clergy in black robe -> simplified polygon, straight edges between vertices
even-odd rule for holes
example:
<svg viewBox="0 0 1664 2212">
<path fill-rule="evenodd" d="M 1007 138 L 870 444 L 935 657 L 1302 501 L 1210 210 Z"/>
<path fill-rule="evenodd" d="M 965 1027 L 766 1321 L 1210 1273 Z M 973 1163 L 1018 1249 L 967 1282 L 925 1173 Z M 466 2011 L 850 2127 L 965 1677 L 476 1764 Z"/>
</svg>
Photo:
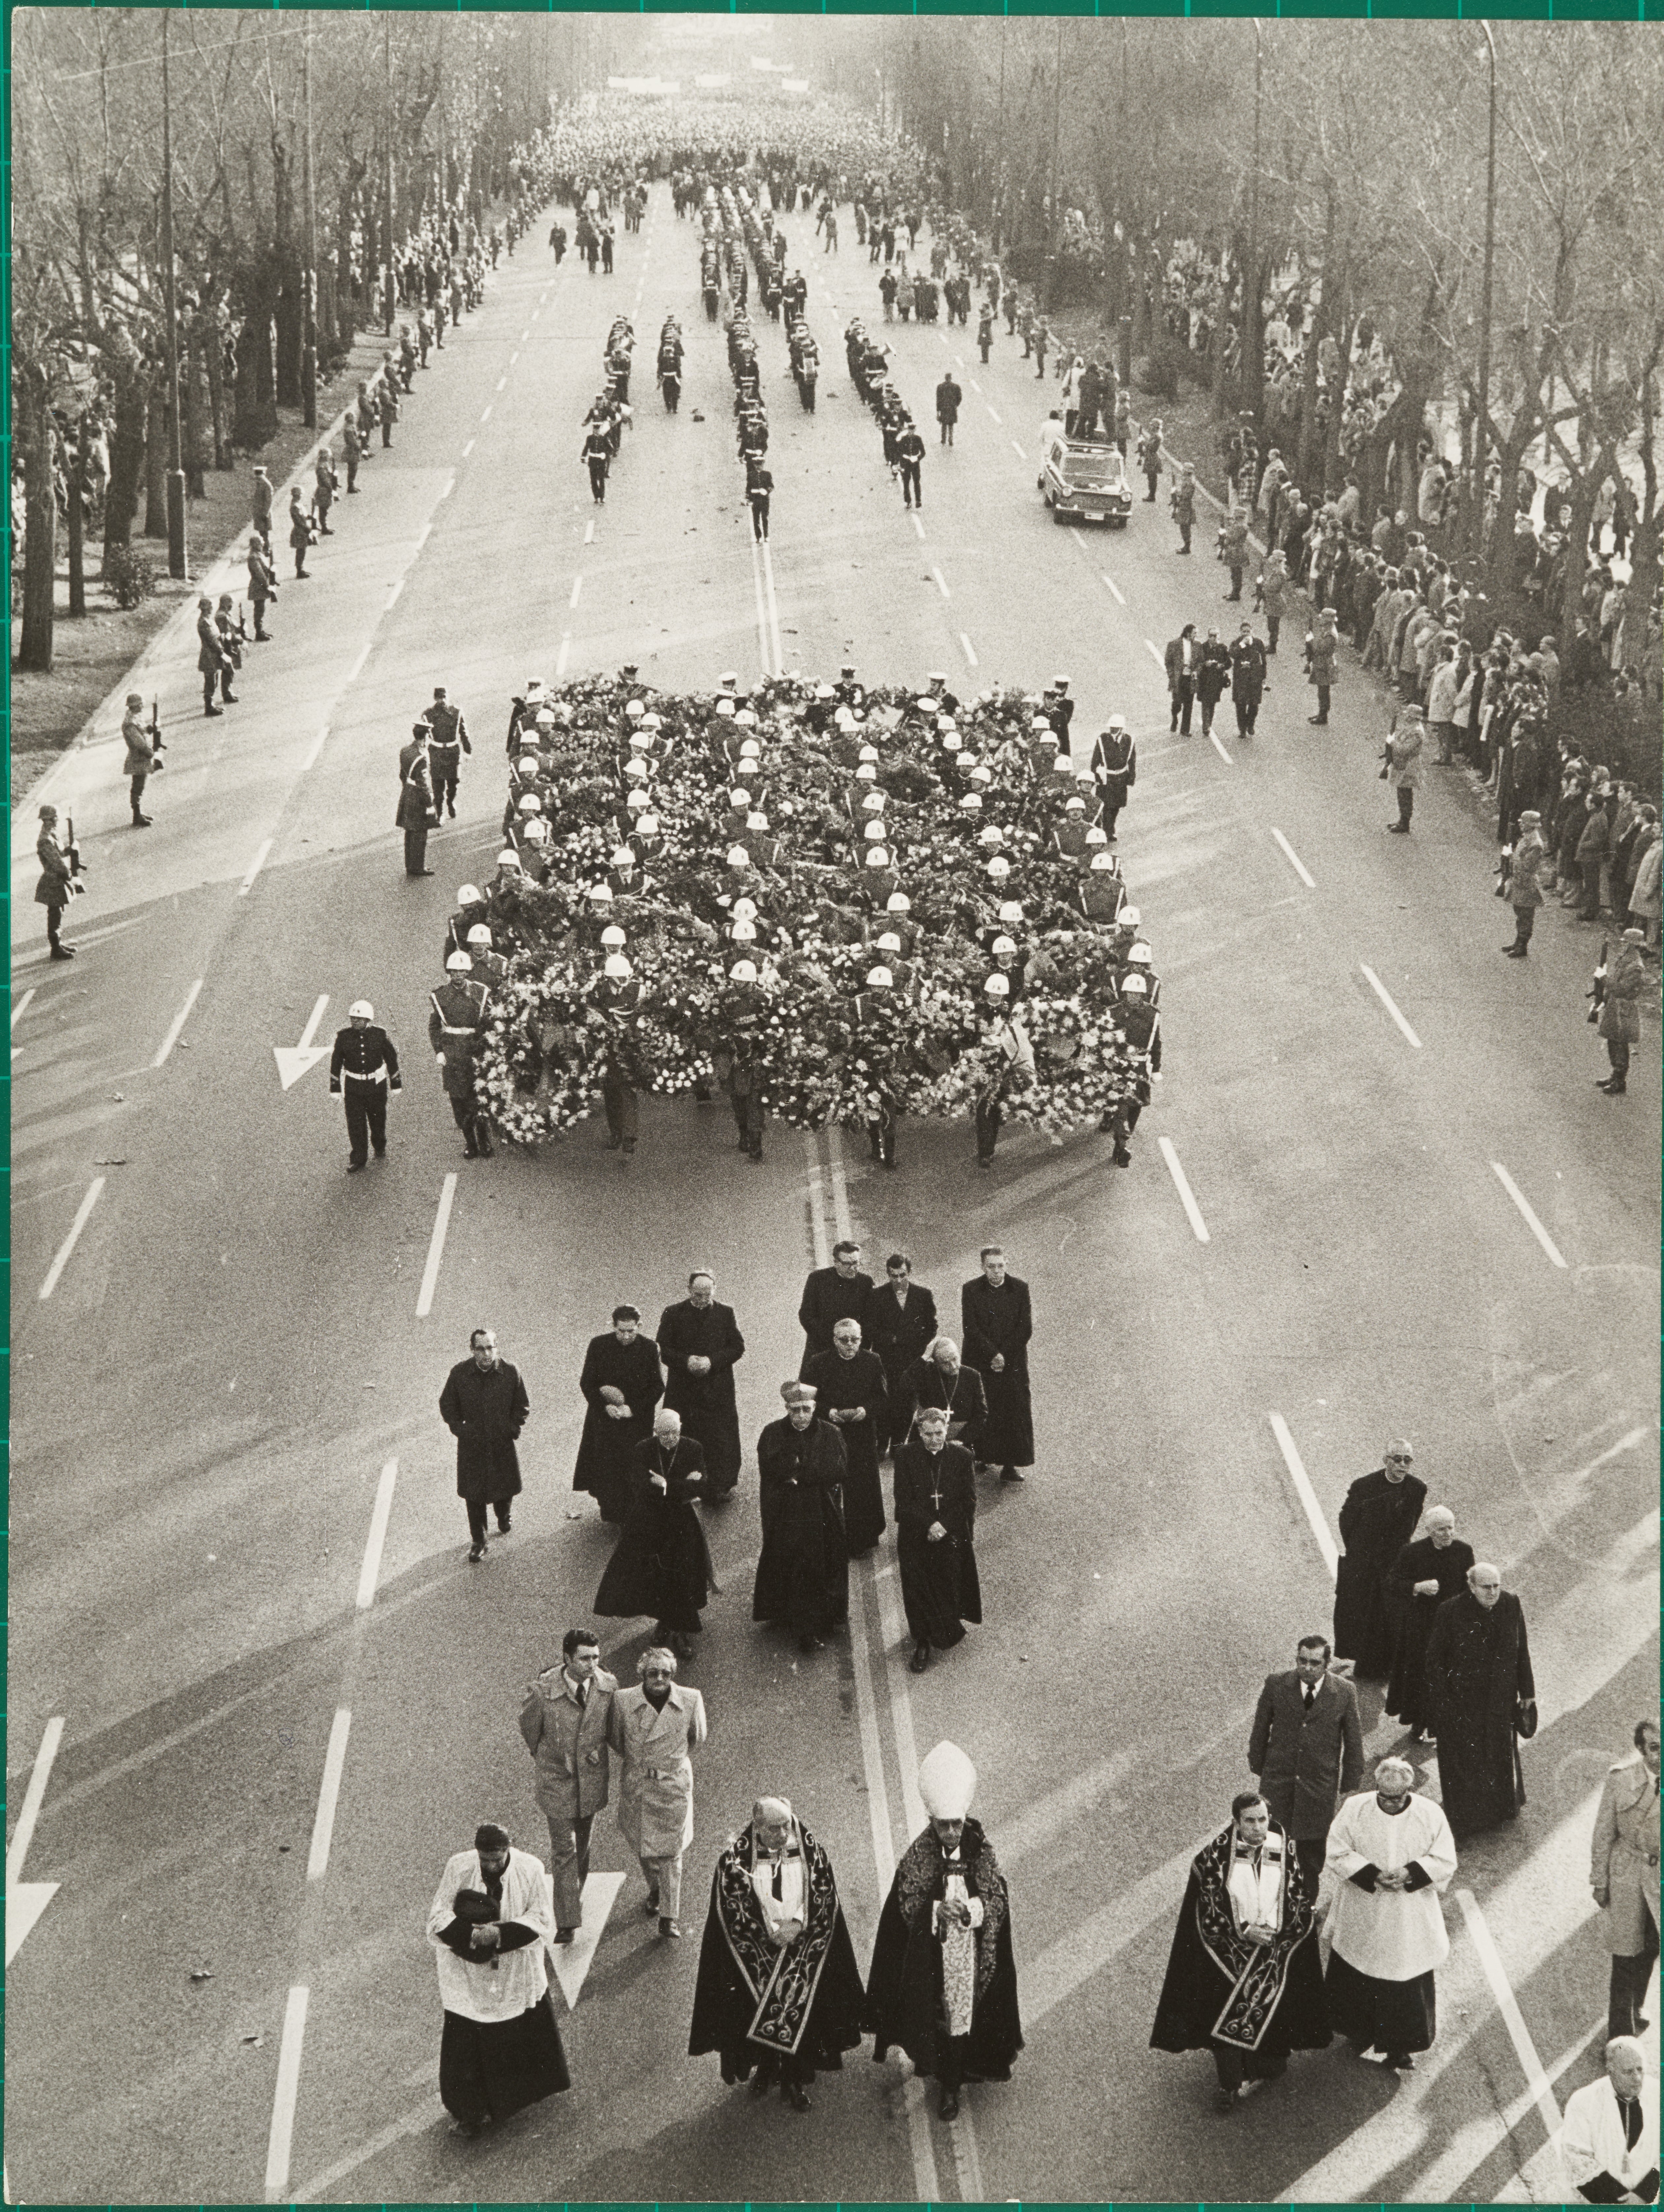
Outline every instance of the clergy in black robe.
<svg viewBox="0 0 1664 2212">
<path fill-rule="evenodd" d="M 1454 1516 L 1446 1506 L 1429 1510 L 1426 1534 L 1403 1547 L 1388 1576 L 1388 1594 L 1395 1616 L 1394 1659 L 1385 1704 L 1385 1711 L 1417 1733 L 1432 1734 L 1432 1720 L 1425 1680 L 1425 1649 L 1439 1606 L 1461 1593 L 1475 1558 L 1471 1546 L 1454 1536 Z"/>
<path fill-rule="evenodd" d="M 813 1386 L 798 1380 L 781 1387 L 788 1413 L 760 1432 L 757 1446 L 762 1544 L 756 1574 L 752 1619 L 783 1624 L 797 1637 L 800 1650 L 811 1651 L 847 1613 L 847 1551 L 840 1493 L 847 1468 L 843 1442 L 835 1427 L 817 1419 Z"/>
<path fill-rule="evenodd" d="M 632 1456 L 630 1492 L 622 1533 L 598 1588 L 592 1611 L 608 1619 L 650 1615 L 655 1620 L 654 1637 L 682 1658 L 692 1656 L 686 1639 L 701 1632 L 701 1612 L 716 1581 L 705 1533 L 693 1503 L 703 1490 L 703 1455 L 700 1446 L 680 1434 L 679 1416 L 664 1408 L 655 1420 L 653 1435 L 636 1445 Z"/>
<path fill-rule="evenodd" d="M 689 1297 L 664 1309 L 656 1336 L 666 1376 L 664 1403 L 681 1415 L 684 1434 L 702 1446 L 706 1462 L 705 1498 L 709 1502 L 728 1496 L 738 1482 L 742 1456 L 732 1368 L 744 1354 L 745 1346 L 732 1308 L 714 1301 L 714 1279 L 707 1271 L 696 1271 L 689 1277 Z"/>
<path fill-rule="evenodd" d="M 897 1450 L 913 1430 L 920 1412 L 927 1406 L 938 1406 L 949 1413 L 950 1440 L 965 1444 L 975 1462 L 981 1457 L 980 1441 L 987 1419 L 987 1407 L 981 1376 L 961 1361 L 958 1348 L 950 1338 L 938 1337 L 924 1356 L 912 1364 L 902 1376 L 902 1389 L 906 1419 L 892 1426 Z"/>
<path fill-rule="evenodd" d="M 940 2116 L 950 2122 L 957 2115 L 959 2091 L 966 2079 L 1005 2081 L 1023 2045 L 1006 1882 L 985 1832 L 968 1811 L 976 1780 L 975 1766 L 956 1746 L 943 1742 L 920 1764 L 919 1789 L 930 1822 L 899 1861 L 878 1929 L 868 1984 L 865 2022 L 874 2035 L 874 2059 L 883 2061 L 892 2044 L 903 2049 L 919 2075 L 938 2081 Z"/>
<path fill-rule="evenodd" d="M 1335 1656 L 1353 1660 L 1357 1680 L 1380 1680 L 1389 1674 L 1393 1653 L 1393 1623 L 1385 1583 L 1400 1552 L 1412 1537 L 1426 1498 L 1425 1484 L 1409 1472 L 1412 1455 L 1409 1443 L 1397 1439 L 1388 1446 L 1383 1467 L 1352 1482 L 1339 1516 L 1339 1530 L 1345 1550 L 1338 1566 L 1334 1619 Z"/>
<path fill-rule="evenodd" d="M 589 1340 L 579 1384 L 587 1408 L 573 1479 L 573 1489 L 596 1496 L 603 1521 L 616 1525 L 623 1520 L 630 1491 L 634 1448 L 652 1434 L 653 1417 L 665 1388 L 656 1345 L 640 1334 L 640 1314 L 633 1306 L 622 1304 L 614 1309 L 612 1329 Z"/>
<path fill-rule="evenodd" d="M 1017 1470 L 1033 1464 L 1035 1455 L 1027 1347 L 1032 1334 L 1031 1301 L 1027 1283 L 1006 1273 L 1004 1254 L 996 1247 L 988 1247 L 981 1254 L 983 1273 L 962 1287 L 963 1358 L 981 1377 L 988 1407 L 987 1420 L 977 1448 L 977 1458 L 1000 1468 L 1003 1480 L 1017 1480 Z"/>
<path fill-rule="evenodd" d="M 1231 1821 L 1193 1861 L 1151 2038 L 1151 2047 L 1176 2052 L 1206 2048 L 1214 2058 L 1221 2109 L 1231 2110 L 1250 2082 L 1282 2075 L 1291 2051 L 1324 2048 L 1332 2039 L 1314 1923 L 1316 1878 L 1303 1863 L 1291 1838 L 1256 1793 L 1244 1792 L 1233 1800 Z"/>
<path fill-rule="evenodd" d="M 807 1379 L 809 1364 L 813 1358 L 833 1349 L 835 1323 L 846 1316 L 861 1322 L 873 1285 L 872 1278 L 859 1268 L 860 1246 L 847 1241 L 834 1246 L 834 1265 L 811 1271 L 805 1280 L 798 1317 L 805 1338 L 799 1372 L 800 1379 Z"/>
<path fill-rule="evenodd" d="M 964 1445 L 948 1442 L 944 1409 L 928 1407 L 921 1411 L 915 1433 L 896 1454 L 894 1482 L 899 1574 L 907 1621 L 915 1644 L 911 1670 L 923 1672 L 932 1650 L 946 1650 L 963 1639 L 964 1621 L 980 1625 L 982 1616 L 974 1543 L 975 1489 L 972 1455 Z"/>
<path fill-rule="evenodd" d="M 751 1821 L 718 1857 L 700 1957 L 689 2046 L 689 2056 L 717 2051 L 725 2084 L 745 2081 L 756 2069 L 751 2094 L 760 2095 L 778 2078 L 784 2098 L 800 2111 L 810 2108 L 805 2087 L 817 2071 L 841 2070 L 842 2054 L 860 2043 L 865 1996 L 828 1854 L 783 1799 L 763 1797 L 754 1806 Z"/>
<path fill-rule="evenodd" d="M 1470 1570 L 1465 1591 L 1438 1607 L 1424 1656 L 1427 1693 L 1437 1743 L 1441 1798 L 1446 1819 L 1457 1840 L 1514 1818 L 1526 1797 L 1516 1733 L 1519 1705 L 1534 1699 L 1534 1684 L 1522 1609 L 1518 1597 L 1502 1589 L 1499 1570 L 1482 1561 Z"/>
<path fill-rule="evenodd" d="M 426 1929 L 437 1958 L 443 2015 L 440 2067 L 440 2096 L 461 2134 L 474 2136 L 489 2121 L 501 2121 L 549 2095 L 566 2091 L 571 2084 L 550 1996 L 545 1961 L 552 1933 L 547 1875 L 536 1855 L 512 1849 L 507 1832 L 489 1822 L 477 1831 L 474 1850 L 452 1855 L 428 1913 Z"/>
<path fill-rule="evenodd" d="M 885 1455 L 905 1436 L 908 1413 L 904 1380 L 908 1369 L 923 1355 L 938 1334 L 937 1307 L 931 1290 L 912 1280 L 910 1255 L 900 1251 L 891 1254 L 886 1262 L 887 1280 L 870 1293 L 863 1317 L 863 1342 L 883 1362 L 889 1387 L 889 1410 L 885 1429 L 878 1441 L 880 1456 Z"/>
<path fill-rule="evenodd" d="M 847 1316 L 835 1324 L 834 1348 L 808 1361 L 804 1378 L 817 1389 L 817 1418 L 832 1423 L 842 1439 L 846 1457 L 843 1501 L 845 1532 L 851 1558 L 871 1551 L 884 1530 L 886 1519 L 878 1468 L 878 1437 L 886 1431 L 889 1416 L 887 1382 L 882 1364 L 875 1353 L 861 1348 L 859 1324 Z"/>
</svg>

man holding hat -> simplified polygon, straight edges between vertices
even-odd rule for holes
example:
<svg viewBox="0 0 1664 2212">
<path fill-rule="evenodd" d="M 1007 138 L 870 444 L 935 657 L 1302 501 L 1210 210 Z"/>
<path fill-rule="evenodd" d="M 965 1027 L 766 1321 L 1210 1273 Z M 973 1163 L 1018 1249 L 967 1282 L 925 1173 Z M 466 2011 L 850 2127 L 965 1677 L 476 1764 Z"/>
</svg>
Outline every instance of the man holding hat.
<svg viewBox="0 0 1664 2212">
<path fill-rule="evenodd" d="M 920 2075 L 938 2080 L 939 2117 L 949 2123 L 958 2116 L 960 2091 L 966 2078 L 1005 2081 L 1023 2045 L 1005 1879 L 980 1822 L 969 1815 L 978 1777 L 973 1763 L 956 1744 L 938 1743 L 919 1767 L 919 1790 L 929 1823 L 901 1858 L 880 1917 L 869 1979 L 865 2023 L 874 2035 L 874 2058 L 882 2061 L 893 2044 L 905 2051 Z"/>
<path fill-rule="evenodd" d="M 403 1088 L 397 1051 L 385 1030 L 374 1024 L 374 1008 L 369 1001 L 361 1000 L 351 1005 L 348 1025 L 337 1031 L 331 1066 L 329 1092 L 343 1097 L 349 1145 L 349 1173 L 364 1169 L 370 1148 L 378 1160 L 386 1158 L 388 1093 Z"/>
<path fill-rule="evenodd" d="M 1517 959 L 1527 958 L 1537 911 L 1544 902 L 1539 874 L 1548 849 L 1542 833 L 1540 813 L 1527 808 L 1519 815 L 1519 836 L 1509 856 L 1504 893 L 1515 910 L 1515 938 L 1502 949 L 1505 956 Z"/>
<path fill-rule="evenodd" d="M 780 1386 L 786 1414 L 762 1429 L 756 1442 L 762 1542 L 756 1575 L 752 1618 L 784 1624 L 796 1637 L 800 1652 L 808 1655 L 820 1645 L 832 1627 L 847 1617 L 847 1544 L 841 1500 L 847 1462 L 843 1438 L 833 1424 L 817 1419 L 817 1388 L 805 1381 L 793 1380 Z"/>
<path fill-rule="evenodd" d="M 443 2017 L 440 2070 L 440 2094 L 457 2133 L 471 2137 L 537 2101 L 570 2088 L 570 2080 L 549 1988 L 545 1948 L 551 1933 L 544 1868 L 536 1855 L 513 1848 L 507 1830 L 493 1822 L 477 1828 L 472 1848 L 449 1857 L 427 1918 L 427 1934 L 436 1954 Z"/>
<path fill-rule="evenodd" d="M 1640 927 L 1626 928 L 1606 981 L 1598 1032 L 1606 1043 L 1612 1072 L 1608 1079 L 1594 1086 L 1612 1097 L 1625 1096 L 1631 1045 L 1640 1040 L 1638 999 L 1645 981 L 1642 953 L 1646 934 Z"/>
</svg>

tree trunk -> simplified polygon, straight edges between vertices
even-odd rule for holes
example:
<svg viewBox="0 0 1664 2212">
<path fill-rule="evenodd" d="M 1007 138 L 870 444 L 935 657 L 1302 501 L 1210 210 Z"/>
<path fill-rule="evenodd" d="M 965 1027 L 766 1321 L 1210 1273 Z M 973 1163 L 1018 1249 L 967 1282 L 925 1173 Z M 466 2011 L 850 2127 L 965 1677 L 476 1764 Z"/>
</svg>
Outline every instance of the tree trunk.
<svg viewBox="0 0 1664 2212">
<path fill-rule="evenodd" d="M 236 445 L 246 453 L 258 450 L 274 435 L 277 426 L 272 325 L 272 295 L 275 275 L 264 258 L 258 265 L 245 270 L 239 283 L 245 320 L 237 342 L 234 437 Z"/>
<path fill-rule="evenodd" d="M 1343 284 L 1337 319 L 1341 359 L 1339 380 L 1330 397 L 1330 406 L 1322 467 L 1323 492 L 1326 497 L 1337 494 L 1343 486 L 1345 472 L 1341 460 L 1341 443 L 1353 349 L 1357 343 L 1357 324 L 1350 315 L 1349 284 Z M 1360 504 L 1358 523 L 1367 531 L 1371 516 Z"/>
<path fill-rule="evenodd" d="M 184 379 L 182 391 L 183 423 L 182 452 L 188 496 L 199 500 L 206 496 L 203 452 L 203 429 L 201 392 L 202 351 L 200 326 L 195 318 L 187 325 Z"/>
<path fill-rule="evenodd" d="M 83 409 L 79 421 L 75 453 L 68 471 L 67 556 L 69 614 L 73 617 L 83 617 L 86 613 L 84 556 L 85 491 L 89 479 L 89 439 L 88 411 Z"/>
<path fill-rule="evenodd" d="M 26 529 L 21 629 L 17 667 L 35 672 L 50 673 L 53 663 L 54 587 L 57 513 L 52 467 L 52 431 L 45 371 L 31 367 L 15 377 L 19 403 L 18 441 L 24 461 Z"/>
<path fill-rule="evenodd" d="M 224 378 L 225 350 L 222 335 L 216 322 L 210 325 L 205 346 L 206 368 L 216 472 L 229 472 L 234 465 L 228 424 Z"/>
<path fill-rule="evenodd" d="M 104 540 L 106 550 L 128 545 L 143 477 L 145 453 L 146 380 L 143 362 L 135 355 L 118 359 L 113 367 L 115 393 L 110 441 L 110 470 L 106 489 Z"/>
<path fill-rule="evenodd" d="M 145 514 L 143 535 L 148 538 L 167 541 L 168 535 L 167 502 L 167 470 L 168 445 L 163 378 L 158 370 L 150 374 L 146 402 L 144 475 L 145 492 Z"/>
<path fill-rule="evenodd" d="M 1582 592 L 1588 571 L 1588 545 L 1597 489 L 1594 475 L 1575 477 L 1570 494 L 1571 520 L 1567 535 L 1564 580 L 1558 617 L 1560 626 L 1558 634 L 1562 641 L 1569 640 L 1576 635 L 1576 621 L 1582 610 Z M 1636 604 L 1631 586 L 1631 606 Z"/>
</svg>

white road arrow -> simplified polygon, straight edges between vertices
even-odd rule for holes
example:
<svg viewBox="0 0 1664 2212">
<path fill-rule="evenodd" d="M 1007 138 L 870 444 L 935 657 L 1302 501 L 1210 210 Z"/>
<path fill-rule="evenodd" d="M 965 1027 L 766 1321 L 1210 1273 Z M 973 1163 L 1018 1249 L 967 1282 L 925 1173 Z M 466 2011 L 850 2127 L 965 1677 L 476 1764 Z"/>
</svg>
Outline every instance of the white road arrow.
<svg viewBox="0 0 1664 2212">
<path fill-rule="evenodd" d="M 273 1047 L 282 1091 L 286 1092 L 317 1062 L 328 1055 L 330 1048 L 313 1046 L 312 1042 L 329 1002 L 327 994 L 319 998 L 295 1048 Z"/>
<path fill-rule="evenodd" d="M 5 1961 L 8 1968 L 60 1885 L 55 1883 L 23 1882 L 21 1873 L 64 1727 L 62 1717 L 53 1717 L 47 1724 L 6 1860 Z"/>
<path fill-rule="evenodd" d="M 570 1946 L 550 1945 L 550 1954 L 554 1971 L 569 2008 L 574 2008 L 611 1909 L 626 1877 L 621 1873 L 591 1874 L 584 1882 L 582 1893 L 583 1920 Z M 552 1911 L 552 1880 L 550 1887 Z"/>
</svg>

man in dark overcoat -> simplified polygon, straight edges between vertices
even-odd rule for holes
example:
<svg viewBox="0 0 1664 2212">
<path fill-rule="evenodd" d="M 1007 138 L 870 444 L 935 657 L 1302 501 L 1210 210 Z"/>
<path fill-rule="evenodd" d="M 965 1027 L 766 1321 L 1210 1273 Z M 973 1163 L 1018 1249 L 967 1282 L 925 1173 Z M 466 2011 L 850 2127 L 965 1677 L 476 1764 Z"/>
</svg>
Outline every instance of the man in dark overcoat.
<svg viewBox="0 0 1664 2212">
<path fill-rule="evenodd" d="M 1011 1483 L 1024 1480 L 1021 1470 L 1033 1464 L 1035 1454 L 1027 1348 L 1032 1332 L 1031 1303 L 1027 1283 L 1008 1274 L 1003 1249 L 990 1245 L 981 1251 L 982 1274 L 962 1286 L 963 1357 L 981 1375 L 987 1404 L 987 1419 L 975 1452 L 980 1461 L 999 1467 L 1001 1481 Z"/>
<path fill-rule="evenodd" d="M 1388 1574 L 1387 1588 L 1394 1618 L 1394 1657 L 1384 1709 L 1425 1741 L 1432 1741 L 1432 1722 L 1425 1676 L 1425 1650 L 1440 1606 L 1461 1594 L 1475 1559 L 1472 1547 L 1454 1536 L 1454 1516 L 1448 1506 L 1429 1508 L 1424 1536 L 1404 1546 Z"/>
<path fill-rule="evenodd" d="M 622 1304 L 613 1309 L 611 1329 L 589 1340 L 579 1386 L 587 1408 L 573 1480 L 573 1490 L 595 1495 L 604 1522 L 622 1522 L 631 1492 L 635 1448 L 653 1433 L 653 1417 L 665 1389 L 656 1344 L 640 1334 L 641 1314 L 632 1305 Z"/>
<path fill-rule="evenodd" d="M 701 1446 L 681 1434 L 680 1417 L 662 1407 L 654 1419 L 652 1435 L 633 1446 L 622 1534 L 598 1588 L 593 1611 L 610 1619 L 653 1615 L 654 1641 L 665 1644 L 681 1661 L 693 1657 L 692 1638 L 702 1629 L 700 1615 L 716 1579 L 704 1530 L 692 1502 L 703 1494 L 704 1463 Z"/>
<path fill-rule="evenodd" d="M 887 1524 L 878 1465 L 880 1436 L 887 1434 L 889 1414 L 887 1382 L 883 1365 L 876 1353 L 862 1347 L 860 1323 L 847 1316 L 835 1323 L 833 1349 L 811 1358 L 802 1377 L 817 1389 L 817 1416 L 838 1429 L 847 1456 L 842 1501 L 849 1556 L 861 1556 L 875 1547 Z"/>
<path fill-rule="evenodd" d="M 452 1368 L 440 1398 L 440 1414 L 457 1439 L 457 1490 L 466 1504 L 471 1544 L 470 1563 L 482 1562 L 487 1555 L 487 1506 L 494 1507 L 500 1534 L 510 1531 L 513 1498 L 522 1491 L 516 1443 L 530 1410 L 528 1395 L 518 1370 L 500 1358 L 494 1331 L 480 1328 L 471 1335 L 471 1358 Z"/>
<path fill-rule="evenodd" d="M 805 1280 L 798 1318 L 806 1338 L 799 1376 L 807 1377 L 809 1363 L 819 1354 L 832 1351 L 835 1323 L 847 1316 L 861 1321 L 874 1280 L 860 1267 L 861 1249 L 858 1243 L 844 1239 L 833 1247 L 833 1265 L 811 1271 Z"/>
<path fill-rule="evenodd" d="M 884 1425 L 877 1442 L 880 1457 L 886 1455 L 898 1440 L 897 1425 L 905 1434 L 905 1393 L 902 1382 L 909 1367 L 921 1356 L 938 1334 L 938 1316 L 932 1291 L 912 1280 L 912 1261 L 908 1253 L 893 1251 L 886 1261 L 886 1282 L 871 1291 L 861 1318 L 864 1345 L 878 1357 L 885 1371 L 888 1404 Z"/>
<path fill-rule="evenodd" d="M 1321 1636 L 1300 1639 L 1293 1671 L 1268 1675 L 1262 1687 L 1250 1734 L 1247 1762 L 1275 1820 L 1283 1826 L 1315 1884 L 1325 1863 L 1328 1832 L 1340 1798 L 1354 1794 L 1362 1784 L 1363 1738 L 1355 1688 L 1350 1680 L 1329 1669 L 1332 1645 Z"/>
<path fill-rule="evenodd" d="M 847 1554 L 841 1492 L 847 1467 L 842 1438 L 829 1423 L 817 1419 L 816 1392 L 811 1384 L 797 1380 L 780 1386 L 786 1414 L 762 1429 L 757 1444 L 762 1544 L 756 1574 L 753 1620 L 783 1623 L 796 1637 L 800 1652 L 811 1653 L 847 1612 Z"/>
<path fill-rule="evenodd" d="M 728 1497 L 738 1481 L 741 1452 L 733 1370 L 746 1348 L 732 1309 L 714 1300 L 714 1279 L 708 1270 L 695 1270 L 689 1275 L 688 1296 L 664 1309 L 655 1336 L 666 1375 L 664 1404 L 681 1415 L 684 1433 L 702 1446 L 706 1462 L 706 1498 L 708 1503 Z"/>
<path fill-rule="evenodd" d="M 1467 1589 L 1439 1607 L 1428 1643 L 1425 1663 L 1427 1693 L 1438 1746 L 1441 1796 L 1446 1819 L 1457 1841 L 1515 1818 L 1526 1796 L 1517 1738 L 1535 1731 L 1534 1685 L 1522 1608 L 1518 1596 L 1503 1590 L 1497 1567 L 1478 1561 L 1468 1572 Z"/>
<path fill-rule="evenodd" d="M 1387 1445 L 1382 1467 L 1351 1483 L 1339 1515 L 1339 1531 L 1345 1551 L 1338 1564 L 1333 1639 L 1338 1656 L 1353 1660 L 1357 1680 L 1381 1680 L 1389 1674 L 1393 1653 L 1393 1626 L 1386 1582 L 1400 1550 L 1412 1536 L 1425 1501 L 1426 1485 L 1410 1472 L 1414 1455 L 1407 1440 L 1397 1437 Z"/>
</svg>

